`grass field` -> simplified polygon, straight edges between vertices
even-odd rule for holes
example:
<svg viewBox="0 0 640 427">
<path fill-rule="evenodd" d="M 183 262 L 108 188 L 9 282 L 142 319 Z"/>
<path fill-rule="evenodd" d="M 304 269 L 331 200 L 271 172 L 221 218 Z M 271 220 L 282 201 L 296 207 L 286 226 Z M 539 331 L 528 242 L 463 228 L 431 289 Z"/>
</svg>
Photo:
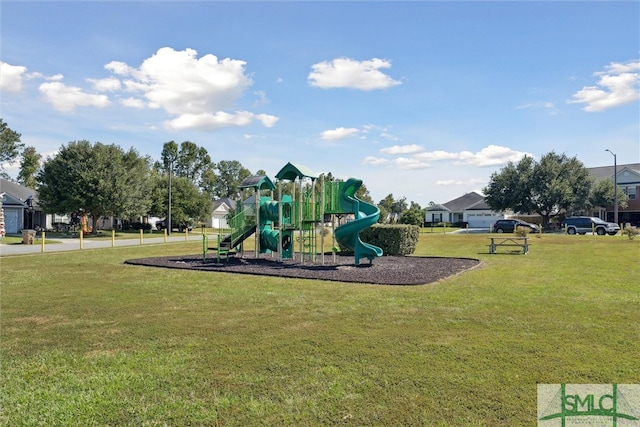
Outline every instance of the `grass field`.
<svg viewBox="0 0 640 427">
<path fill-rule="evenodd" d="M 201 244 L 193 242 L 6 257 L 1 258 L 1 357 L 0 424 L 10 426 L 121 426 L 192 425 L 219 426 L 280 425 L 429 426 L 530 426 L 536 424 L 536 383 L 640 383 L 640 296 L 639 277 L 640 241 L 621 237 L 548 235 L 534 238 L 528 255 L 488 254 L 486 235 L 422 234 L 416 255 L 473 257 L 483 260 L 482 267 L 434 284 L 406 287 L 356 284 L 157 269 L 122 265 L 127 258 L 199 253 Z"/>
</svg>

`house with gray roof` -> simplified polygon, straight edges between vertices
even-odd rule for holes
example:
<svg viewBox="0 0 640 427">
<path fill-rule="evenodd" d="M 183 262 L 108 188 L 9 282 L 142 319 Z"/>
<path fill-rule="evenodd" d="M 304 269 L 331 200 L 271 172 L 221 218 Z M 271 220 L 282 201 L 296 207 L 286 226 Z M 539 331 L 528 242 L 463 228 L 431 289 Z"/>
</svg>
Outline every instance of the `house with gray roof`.
<svg viewBox="0 0 640 427">
<path fill-rule="evenodd" d="M 37 227 L 44 227 L 46 224 L 46 216 L 42 211 L 38 203 L 37 194 L 36 190 L 29 188 L 8 180 L 0 178 L 0 191 L 1 199 L 0 206 L 2 221 L 0 228 L 0 235 L 9 234 L 16 234 L 25 229 L 33 229 Z"/>
<path fill-rule="evenodd" d="M 615 166 L 615 173 L 613 165 L 601 167 L 587 168 L 590 175 L 597 181 L 604 179 L 609 179 L 614 182 L 614 175 L 617 175 L 617 180 L 618 189 L 627 195 L 629 205 L 625 208 L 619 208 L 618 213 L 618 223 L 630 223 L 640 227 L 640 163 L 633 164 L 623 164 Z M 614 209 L 612 205 L 605 208 L 605 219 L 608 221 L 614 221 Z"/>
<path fill-rule="evenodd" d="M 222 198 L 214 201 L 211 216 L 207 222 L 207 227 L 218 229 L 222 229 L 229 228 L 227 221 L 227 216 L 230 212 L 234 210 L 236 205 L 235 201 L 229 198 Z"/>
<path fill-rule="evenodd" d="M 435 204 L 426 208 L 425 215 L 425 224 L 436 224 L 444 222 L 455 224 L 467 223 L 470 228 L 489 228 L 499 219 L 504 219 L 504 212 L 494 212 L 487 204 L 484 197 L 476 192 L 471 192 L 443 204 Z"/>
</svg>

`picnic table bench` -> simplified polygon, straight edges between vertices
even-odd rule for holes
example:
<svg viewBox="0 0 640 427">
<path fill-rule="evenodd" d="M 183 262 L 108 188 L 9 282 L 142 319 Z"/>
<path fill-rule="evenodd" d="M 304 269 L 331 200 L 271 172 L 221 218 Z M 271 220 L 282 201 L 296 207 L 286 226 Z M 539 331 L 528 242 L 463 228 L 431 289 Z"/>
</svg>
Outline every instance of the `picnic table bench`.
<svg viewBox="0 0 640 427">
<path fill-rule="evenodd" d="M 529 249 L 528 237 L 490 237 L 489 254 L 496 254 L 497 248 L 500 247 L 519 247 L 518 252 L 522 251 L 523 254 L 527 254 Z"/>
</svg>

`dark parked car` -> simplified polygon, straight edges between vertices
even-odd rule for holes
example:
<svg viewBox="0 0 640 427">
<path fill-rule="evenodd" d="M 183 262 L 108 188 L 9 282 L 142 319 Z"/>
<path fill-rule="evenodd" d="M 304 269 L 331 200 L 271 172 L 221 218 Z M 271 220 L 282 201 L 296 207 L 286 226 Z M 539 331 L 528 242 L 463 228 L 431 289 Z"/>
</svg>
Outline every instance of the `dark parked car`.
<svg viewBox="0 0 640 427">
<path fill-rule="evenodd" d="M 172 232 L 173 230 L 177 230 L 180 232 L 184 232 L 185 230 L 192 231 L 192 226 L 191 224 L 183 223 L 178 223 L 174 221 L 172 221 Z M 166 219 L 156 223 L 156 226 L 157 230 L 162 230 L 167 228 L 167 221 Z"/>
<path fill-rule="evenodd" d="M 565 229 L 567 233 L 572 235 L 579 234 L 583 235 L 593 231 L 599 235 L 606 235 L 604 234 L 615 235 L 620 231 L 620 227 L 616 224 L 607 222 L 595 217 L 569 217 L 564 220 L 562 224 L 563 229 Z"/>
<path fill-rule="evenodd" d="M 492 231 L 496 233 L 512 233 L 519 227 L 528 228 L 532 232 L 539 232 L 539 228 L 538 225 L 529 223 L 516 219 L 505 219 L 499 220 L 493 225 Z"/>
</svg>

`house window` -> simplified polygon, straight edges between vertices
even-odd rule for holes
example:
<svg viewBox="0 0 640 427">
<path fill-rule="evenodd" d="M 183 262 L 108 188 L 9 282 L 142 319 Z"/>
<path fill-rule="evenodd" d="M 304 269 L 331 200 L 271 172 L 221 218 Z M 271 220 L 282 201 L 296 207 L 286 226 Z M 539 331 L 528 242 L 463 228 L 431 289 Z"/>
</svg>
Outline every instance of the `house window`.
<svg viewBox="0 0 640 427">
<path fill-rule="evenodd" d="M 437 213 L 439 214 L 433 213 L 432 216 L 432 221 L 433 223 L 437 223 L 442 222 L 442 213 Z"/>
<path fill-rule="evenodd" d="M 624 190 L 627 195 L 629 200 L 635 200 L 636 198 L 636 187 L 625 187 Z"/>
</svg>

